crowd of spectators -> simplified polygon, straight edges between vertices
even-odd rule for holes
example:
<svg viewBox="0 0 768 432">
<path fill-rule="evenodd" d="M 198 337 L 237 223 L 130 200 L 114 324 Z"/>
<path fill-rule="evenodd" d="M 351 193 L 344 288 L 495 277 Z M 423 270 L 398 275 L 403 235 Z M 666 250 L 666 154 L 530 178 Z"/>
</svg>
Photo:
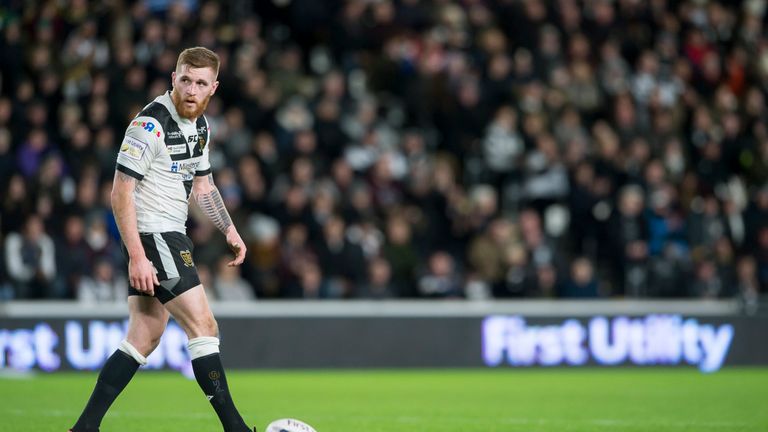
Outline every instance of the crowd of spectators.
<svg viewBox="0 0 768 432">
<path fill-rule="evenodd" d="M 768 287 L 768 45 L 765 1 L 659 0 L 267 0 L 9 1 L 0 8 L 0 297 L 122 301 L 126 290 L 125 265 L 109 200 L 117 149 L 128 122 L 145 104 L 168 89 L 178 52 L 196 44 L 214 49 L 221 58 L 220 86 L 206 113 L 212 130 L 211 160 L 217 185 L 250 249 L 242 268 L 228 268 L 225 239 L 193 206 L 187 232 L 195 244 L 194 259 L 207 289 L 215 299 L 290 298 L 361 298 L 658 297 L 741 298 L 751 302 Z"/>
</svg>

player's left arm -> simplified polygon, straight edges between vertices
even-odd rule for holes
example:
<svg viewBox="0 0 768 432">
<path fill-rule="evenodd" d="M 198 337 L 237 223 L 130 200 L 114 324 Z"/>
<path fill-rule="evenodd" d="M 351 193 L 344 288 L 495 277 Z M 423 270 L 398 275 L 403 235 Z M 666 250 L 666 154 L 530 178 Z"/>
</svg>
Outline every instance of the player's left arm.
<svg viewBox="0 0 768 432">
<path fill-rule="evenodd" d="M 244 260 L 246 252 L 246 248 L 245 244 L 234 225 L 225 205 L 220 193 L 214 182 L 212 174 L 210 173 L 204 176 L 195 176 L 192 189 L 192 195 L 200 208 L 203 212 L 221 232 L 225 234 L 227 243 L 235 254 L 235 259 L 228 263 L 229 266 L 241 265 Z"/>
</svg>

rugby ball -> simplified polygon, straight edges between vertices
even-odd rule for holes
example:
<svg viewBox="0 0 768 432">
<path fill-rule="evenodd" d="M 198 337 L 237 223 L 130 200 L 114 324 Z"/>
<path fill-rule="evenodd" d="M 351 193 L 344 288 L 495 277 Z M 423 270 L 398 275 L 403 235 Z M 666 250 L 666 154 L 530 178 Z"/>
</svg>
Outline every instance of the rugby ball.
<svg viewBox="0 0 768 432">
<path fill-rule="evenodd" d="M 265 432 L 317 432 L 314 428 L 303 422 L 295 419 L 286 418 L 273 421 L 273 422 L 268 425 Z"/>
</svg>

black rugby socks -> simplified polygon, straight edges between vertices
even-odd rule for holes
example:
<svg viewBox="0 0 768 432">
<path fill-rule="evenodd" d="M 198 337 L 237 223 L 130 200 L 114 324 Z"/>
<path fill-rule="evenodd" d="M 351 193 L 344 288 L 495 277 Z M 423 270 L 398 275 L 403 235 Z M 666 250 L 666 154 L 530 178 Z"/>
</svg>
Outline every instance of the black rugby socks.
<svg viewBox="0 0 768 432">
<path fill-rule="evenodd" d="M 251 430 L 245 423 L 235 406 L 228 388 L 224 370 L 221 362 L 219 352 L 192 359 L 192 365 L 194 374 L 199 385 L 215 410 L 221 422 L 225 432 L 250 432 Z"/>
<path fill-rule="evenodd" d="M 113 402 L 131 380 L 139 367 L 139 363 L 131 356 L 120 350 L 116 350 L 105 363 L 99 375 L 96 385 L 86 406 L 80 417 L 72 428 L 72 432 L 98 432 L 102 419 Z"/>
</svg>

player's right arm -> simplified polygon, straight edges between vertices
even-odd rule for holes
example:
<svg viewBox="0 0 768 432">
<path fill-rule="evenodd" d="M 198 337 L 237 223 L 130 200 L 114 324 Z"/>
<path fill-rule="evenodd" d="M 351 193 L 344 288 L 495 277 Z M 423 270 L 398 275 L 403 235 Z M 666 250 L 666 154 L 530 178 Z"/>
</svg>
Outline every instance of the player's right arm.
<svg viewBox="0 0 768 432">
<path fill-rule="evenodd" d="M 154 267 L 146 255 L 139 236 L 137 216 L 134 198 L 134 192 L 139 181 L 141 181 L 148 170 L 153 159 L 158 145 L 154 119 L 138 117 L 127 130 L 119 151 L 111 198 L 113 211 L 122 240 L 126 247 L 129 258 L 128 269 L 130 285 L 137 290 L 150 295 L 154 295 L 154 286 L 159 284 Z"/>
<path fill-rule="evenodd" d="M 137 182 L 135 178 L 116 169 L 111 196 L 112 208 L 122 239 L 127 249 L 129 258 L 128 269 L 130 284 L 137 290 L 152 295 L 154 294 L 154 285 L 159 285 L 154 267 L 147 257 L 141 242 L 137 226 L 137 220 L 133 194 Z"/>
</svg>

